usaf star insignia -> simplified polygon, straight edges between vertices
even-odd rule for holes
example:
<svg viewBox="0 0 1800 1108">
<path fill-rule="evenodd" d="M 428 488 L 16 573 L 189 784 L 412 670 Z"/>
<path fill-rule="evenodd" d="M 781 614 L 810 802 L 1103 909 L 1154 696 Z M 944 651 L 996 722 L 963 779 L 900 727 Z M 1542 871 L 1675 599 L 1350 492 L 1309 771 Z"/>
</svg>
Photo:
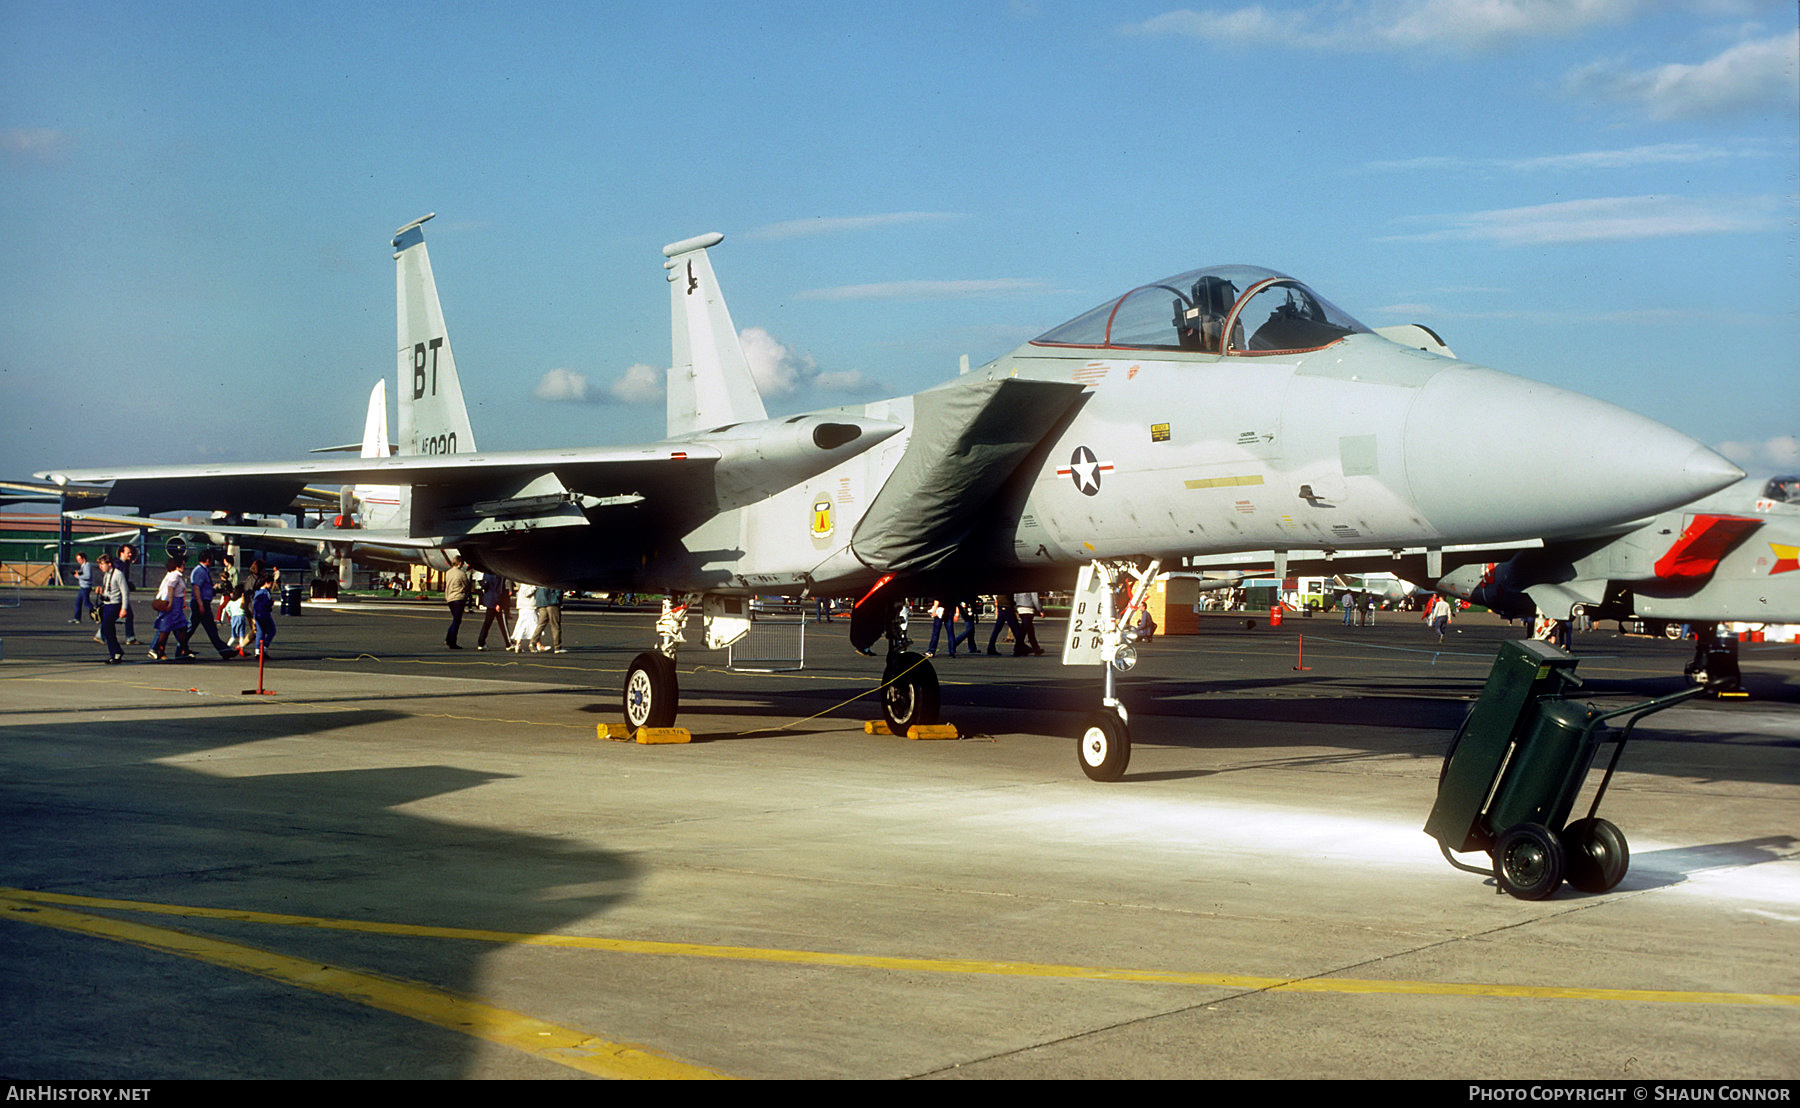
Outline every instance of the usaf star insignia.
<svg viewBox="0 0 1800 1108">
<path fill-rule="evenodd" d="M 1091 450 L 1083 444 L 1075 449 L 1069 465 L 1058 469 L 1058 476 L 1070 476 L 1081 493 L 1090 496 L 1096 495 L 1100 490 L 1102 473 L 1113 469 L 1113 463 L 1099 461 Z"/>
</svg>

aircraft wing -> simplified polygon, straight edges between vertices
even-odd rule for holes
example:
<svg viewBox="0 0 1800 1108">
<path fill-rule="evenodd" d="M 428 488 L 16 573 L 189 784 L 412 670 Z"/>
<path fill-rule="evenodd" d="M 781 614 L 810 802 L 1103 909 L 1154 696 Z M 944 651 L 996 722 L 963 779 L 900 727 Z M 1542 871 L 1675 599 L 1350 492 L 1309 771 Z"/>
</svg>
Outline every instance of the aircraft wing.
<svg viewBox="0 0 1800 1108">
<path fill-rule="evenodd" d="M 428 456 L 384 459 L 302 460 L 271 463 L 232 463 L 203 466 L 162 466 L 91 470 L 48 471 L 40 476 L 52 482 L 111 483 L 105 503 L 131 505 L 148 512 L 195 508 L 264 513 L 284 511 L 305 488 L 347 484 L 442 485 L 482 490 L 546 472 L 568 473 L 587 488 L 605 485 L 608 491 L 651 475 L 666 462 L 671 470 L 700 467 L 717 461 L 717 453 L 700 450 L 651 452 L 643 447 L 620 450 L 560 451 Z"/>
<path fill-rule="evenodd" d="M 221 464 L 198 467 L 169 466 L 47 472 L 39 476 L 53 482 L 111 483 L 106 503 L 132 505 L 144 513 L 189 509 L 266 513 L 284 511 L 309 484 L 331 486 L 350 484 L 409 486 L 414 498 L 409 538 L 454 542 L 488 533 L 587 523 L 586 510 L 609 505 L 637 504 L 640 520 L 668 526 L 693 523 L 723 511 L 756 502 L 865 450 L 902 429 L 897 423 L 835 413 L 737 425 L 651 444 L 626 447 Z"/>
<path fill-rule="evenodd" d="M 134 539 L 138 529 L 208 536 L 260 540 L 270 545 L 371 544 L 418 549 L 429 549 L 443 546 L 447 540 L 442 536 L 416 536 L 406 530 L 321 527 L 313 528 L 251 524 L 229 524 L 211 520 L 199 521 L 73 511 L 66 513 L 69 518 L 131 528 L 85 541 Z"/>
<path fill-rule="evenodd" d="M 106 494 L 106 488 L 74 484 L 63 485 L 43 482 L 0 481 L 0 504 L 38 502 L 47 500 L 54 501 L 60 497 L 67 502 L 101 502 Z"/>
</svg>

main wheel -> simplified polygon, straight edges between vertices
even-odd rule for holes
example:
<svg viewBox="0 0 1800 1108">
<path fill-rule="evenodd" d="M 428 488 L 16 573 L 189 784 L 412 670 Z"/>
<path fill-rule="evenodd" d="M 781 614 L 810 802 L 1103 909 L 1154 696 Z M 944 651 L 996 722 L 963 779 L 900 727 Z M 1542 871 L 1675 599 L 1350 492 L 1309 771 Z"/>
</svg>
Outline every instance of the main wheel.
<svg viewBox="0 0 1800 1108">
<path fill-rule="evenodd" d="M 940 696 L 939 683 L 931 663 L 920 655 L 911 651 L 891 654 L 884 667 L 881 699 L 884 715 L 891 731 L 898 735 L 905 735 L 911 726 L 936 724 L 939 720 Z"/>
<path fill-rule="evenodd" d="M 1078 755 L 1083 771 L 1090 779 L 1098 781 L 1116 781 L 1122 779 L 1130 758 L 1130 740 L 1128 725 L 1111 711 L 1100 711 L 1092 715 L 1078 742 Z"/>
<path fill-rule="evenodd" d="M 1500 835 L 1493 852 L 1497 882 L 1504 891 L 1519 899 L 1538 900 L 1550 896 L 1562 882 L 1565 868 L 1565 856 L 1561 840 L 1540 824 L 1524 823 L 1509 828 Z"/>
<path fill-rule="evenodd" d="M 1560 836 L 1566 859 L 1566 879 L 1571 886 L 1582 892 L 1601 893 L 1611 890 L 1621 881 L 1629 866 L 1629 848 L 1624 836 L 1616 826 L 1603 818 L 1586 818 L 1565 826 Z"/>
<path fill-rule="evenodd" d="M 627 725 L 634 730 L 643 727 L 667 727 L 672 725 L 678 712 L 679 690 L 674 661 L 659 652 L 647 651 L 636 656 L 628 669 L 623 691 L 623 706 Z"/>
</svg>

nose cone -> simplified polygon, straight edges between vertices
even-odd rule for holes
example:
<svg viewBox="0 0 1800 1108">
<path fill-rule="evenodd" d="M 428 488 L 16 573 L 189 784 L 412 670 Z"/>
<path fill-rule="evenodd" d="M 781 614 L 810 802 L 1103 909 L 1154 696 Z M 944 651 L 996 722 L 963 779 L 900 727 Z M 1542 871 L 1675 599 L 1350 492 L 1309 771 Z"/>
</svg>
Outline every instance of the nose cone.
<svg viewBox="0 0 1800 1108">
<path fill-rule="evenodd" d="M 1422 388 L 1408 412 L 1404 443 L 1407 477 L 1418 511 L 1451 542 L 1499 541 L 1532 537 L 1548 538 L 1590 533 L 1674 508 L 1725 487 L 1742 476 L 1742 471 L 1706 446 L 1662 424 L 1593 398 L 1481 367 L 1469 366 L 1441 371 Z"/>
</svg>

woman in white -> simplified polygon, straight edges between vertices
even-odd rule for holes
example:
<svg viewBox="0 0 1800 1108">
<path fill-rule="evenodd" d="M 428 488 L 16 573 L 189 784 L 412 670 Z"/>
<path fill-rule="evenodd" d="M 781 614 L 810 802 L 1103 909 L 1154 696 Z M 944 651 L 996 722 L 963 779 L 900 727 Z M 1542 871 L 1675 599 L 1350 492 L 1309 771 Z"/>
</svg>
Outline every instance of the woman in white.
<svg viewBox="0 0 1800 1108">
<path fill-rule="evenodd" d="M 180 647 L 181 634 L 188 626 L 187 581 L 185 573 L 185 556 L 175 554 L 166 561 L 166 573 L 156 594 L 155 605 L 159 613 L 155 622 L 157 634 L 148 656 L 160 661 L 166 659 L 166 645 L 171 633 L 175 634 L 179 657 L 192 657 L 191 653 Z"/>
<path fill-rule="evenodd" d="M 536 602 L 536 586 L 521 581 L 517 586 L 516 621 L 509 650 L 523 652 L 536 641 L 539 621 Z"/>
</svg>

